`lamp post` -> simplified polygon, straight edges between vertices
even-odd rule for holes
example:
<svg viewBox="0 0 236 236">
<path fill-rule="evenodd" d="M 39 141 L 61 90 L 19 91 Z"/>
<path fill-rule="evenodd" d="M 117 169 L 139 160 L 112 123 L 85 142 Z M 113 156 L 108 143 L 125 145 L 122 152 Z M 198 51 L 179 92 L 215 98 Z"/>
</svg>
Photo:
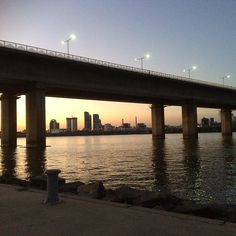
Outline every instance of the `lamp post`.
<svg viewBox="0 0 236 236">
<path fill-rule="evenodd" d="M 143 60 L 145 59 L 149 59 L 150 58 L 150 54 L 146 54 L 145 56 L 137 58 L 135 58 L 135 61 L 140 61 L 141 65 L 141 69 L 143 70 Z"/>
<path fill-rule="evenodd" d="M 230 78 L 232 76 L 230 75 L 226 75 L 222 77 L 219 77 L 222 79 L 223 85 L 224 87 L 225 82 L 224 84 L 225 79 Z"/>
<path fill-rule="evenodd" d="M 76 35 L 75 34 L 71 34 L 68 39 L 61 41 L 62 45 L 65 45 L 66 43 L 67 47 L 67 53 L 69 56 L 70 50 L 70 41 L 71 41 L 76 39 Z"/>
<path fill-rule="evenodd" d="M 190 67 L 192 68 L 184 69 L 183 71 L 184 73 L 188 72 L 188 77 L 191 78 L 191 71 L 195 70 L 198 68 L 195 66 Z"/>
</svg>

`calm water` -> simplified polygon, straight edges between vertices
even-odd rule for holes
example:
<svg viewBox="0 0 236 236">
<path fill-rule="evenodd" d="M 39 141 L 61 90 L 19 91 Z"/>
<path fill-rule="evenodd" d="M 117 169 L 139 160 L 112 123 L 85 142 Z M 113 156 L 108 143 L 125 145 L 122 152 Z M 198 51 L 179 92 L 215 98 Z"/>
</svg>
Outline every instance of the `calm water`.
<svg viewBox="0 0 236 236">
<path fill-rule="evenodd" d="M 58 168 L 62 170 L 61 176 L 65 178 L 68 182 L 78 180 L 85 182 L 97 180 L 102 180 L 106 187 L 117 187 L 123 184 L 142 189 L 155 190 L 168 190 L 183 198 L 204 202 L 212 202 L 231 203 L 236 204 L 236 137 L 227 139 L 223 139 L 220 134 L 209 134 L 199 134 L 199 140 L 183 140 L 181 134 L 169 134 L 164 141 L 161 140 L 153 141 L 150 135 L 91 136 L 75 137 L 53 137 L 47 138 L 47 145 L 51 145 L 45 149 L 32 148 L 30 149 L 25 148 L 25 138 L 18 138 L 18 147 L 13 150 L 1 148 L 0 164 L 0 174 L 27 179 L 32 176 L 39 175 L 47 168 Z"/>
</svg>

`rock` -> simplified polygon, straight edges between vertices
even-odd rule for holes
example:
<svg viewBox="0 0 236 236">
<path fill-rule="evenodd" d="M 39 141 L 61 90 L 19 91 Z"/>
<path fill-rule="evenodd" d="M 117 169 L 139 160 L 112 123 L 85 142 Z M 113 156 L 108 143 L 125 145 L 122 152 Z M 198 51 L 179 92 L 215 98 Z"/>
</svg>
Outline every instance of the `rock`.
<svg viewBox="0 0 236 236">
<path fill-rule="evenodd" d="M 17 185 L 25 187 L 29 186 L 29 182 L 25 180 L 19 179 L 15 177 L 13 177 L 1 176 L 0 178 L 0 182 L 6 184 L 10 184 Z"/>
<path fill-rule="evenodd" d="M 47 187 L 47 176 L 48 175 L 44 174 L 40 176 L 37 176 L 30 178 L 30 182 L 32 187 L 40 188 L 41 189 L 45 190 Z M 65 179 L 60 177 L 58 177 L 58 185 L 60 189 L 65 183 Z"/>
<path fill-rule="evenodd" d="M 143 190 L 138 190 L 124 185 L 124 186 L 121 187 L 116 189 L 114 192 L 115 194 L 115 198 L 114 196 L 113 201 L 124 203 L 141 206 L 145 207 L 149 207 L 149 208 L 153 207 L 157 204 L 156 202 L 158 198 L 158 194 L 154 192 Z"/>
<path fill-rule="evenodd" d="M 96 181 L 98 182 L 95 182 L 78 186 L 77 190 L 77 194 L 81 196 L 87 196 L 93 198 L 100 199 L 104 197 L 106 193 L 106 191 L 104 187 L 102 182 L 100 181 Z"/>
<path fill-rule="evenodd" d="M 60 187 L 59 191 L 64 192 L 68 192 L 72 193 L 77 194 L 77 188 L 82 185 L 84 185 L 84 183 L 79 181 L 75 181 L 77 182 L 73 182 L 67 183 L 65 184 Z"/>
<path fill-rule="evenodd" d="M 235 222 L 236 220 L 236 206 L 232 205 L 218 204 L 211 204 L 203 206 L 199 209 L 189 212 L 190 213 L 193 215 L 215 219 L 218 219 L 226 221 L 229 220 L 233 222 Z"/>
<path fill-rule="evenodd" d="M 104 195 L 103 200 L 110 201 L 111 201 L 115 202 L 116 198 L 117 198 L 114 190 L 110 189 L 106 189 L 105 196 Z"/>
<path fill-rule="evenodd" d="M 176 208 L 176 206 L 183 205 L 183 200 L 169 193 L 159 193 L 159 194 L 156 200 L 156 204 L 155 208 L 161 209 L 169 211 L 174 211 L 172 210 Z"/>
<path fill-rule="evenodd" d="M 117 202 L 130 204 L 134 204 L 134 202 L 137 202 L 140 197 L 140 190 L 134 189 L 128 186 L 125 185 L 121 187 L 114 190 L 115 196 L 114 201 Z"/>
<path fill-rule="evenodd" d="M 195 203 L 195 202 L 188 200 L 183 200 L 182 203 L 174 206 L 173 207 L 171 210 L 178 213 L 190 214 L 195 211 L 197 211 L 203 207 L 203 205 Z"/>
</svg>

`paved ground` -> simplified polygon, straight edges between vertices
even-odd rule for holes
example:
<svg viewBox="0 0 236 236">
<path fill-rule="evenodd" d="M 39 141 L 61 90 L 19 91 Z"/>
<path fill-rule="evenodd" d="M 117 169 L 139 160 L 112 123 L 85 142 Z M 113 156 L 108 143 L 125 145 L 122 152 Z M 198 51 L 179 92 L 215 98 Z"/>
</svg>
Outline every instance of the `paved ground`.
<svg viewBox="0 0 236 236">
<path fill-rule="evenodd" d="M 157 235 L 164 236 L 169 235 L 190 236 L 194 235 L 201 236 L 228 236 L 236 236 L 236 224 L 226 223 L 216 220 L 211 220 L 167 212 L 136 207 L 130 207 L 124 204 L 119 204 L 96 200 L 83 199 L 72 195 L 60 195 L 63 202 L 57 205 L 52 206 L 41 203 L 45 197 L 46 193 L 38 190 L 30 190 L 24 191 L 19 187 L 0 184 L 0 235 L 19 236 L 49 235 L 52 236 L 68 235 L 90 236 L 117 235 L 121 236 L 126 235 L 138 236 Z"/>
</svg>

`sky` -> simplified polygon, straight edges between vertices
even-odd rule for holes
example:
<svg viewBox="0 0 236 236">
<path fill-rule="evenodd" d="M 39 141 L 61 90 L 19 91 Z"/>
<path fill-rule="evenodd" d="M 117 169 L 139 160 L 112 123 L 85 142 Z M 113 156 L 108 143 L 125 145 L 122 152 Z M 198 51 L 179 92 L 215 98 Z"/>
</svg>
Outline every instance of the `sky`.
<svg viewBox="0 0 236 236">
<path fill-rule="evenodd" d="M 197 69 L 191 73 L 191 78 L 223 84 L 220 78 L 230 73 L 230 78 L 225 80 L 225 84 L 236 87 L 236 0 L 107 0 L 0 0 L 0 39 L 59 51 L 66 52 L 66 47 L 62 45 L 61 41 L 67 39 L 72 32 L 78 37 L 71 44 L 71 54 L 94 58 L 132 66 L 140 67 L 140 62 L 133 60 L 150 52 L 151 58 L 144 61 L 144 68 L 157 71 L 184 76 L 183 69 L 187 69 L 196 64 Z M 79 129 L 83 128 L 83 114 L 85 110 L 92 114 L 99 113 L 103 124 L 108 123 L 120 126 L 122 118 L 134 126 L 135 116 L 139 117 L 137 122 L 143 122 L 151 126 L 150 104 L 139 104 L 84 100 L 77 100 L 46 97 L 46 123 L 47 127 L 51 119 L 57 119 L 60 123 L 61 128 L 65 127 L 65 118 L 73 116 L 78 118 Z M 176 125 L 181 124 L 181 107 L 165 107 L 165 124 Z M 17 102 L 17 114 L 18 130 L 23 130 L 25 126 L 25 99 L 23 95 Z M 213 117 L 219 121 L 219 109 L 200 109 L 198 111 L 198 122 L 203 117 Z"/>
</svg>

